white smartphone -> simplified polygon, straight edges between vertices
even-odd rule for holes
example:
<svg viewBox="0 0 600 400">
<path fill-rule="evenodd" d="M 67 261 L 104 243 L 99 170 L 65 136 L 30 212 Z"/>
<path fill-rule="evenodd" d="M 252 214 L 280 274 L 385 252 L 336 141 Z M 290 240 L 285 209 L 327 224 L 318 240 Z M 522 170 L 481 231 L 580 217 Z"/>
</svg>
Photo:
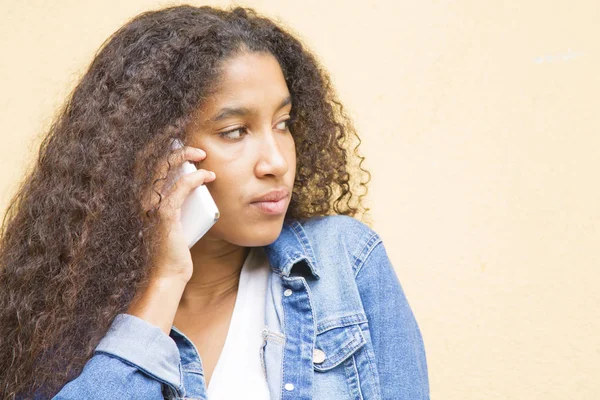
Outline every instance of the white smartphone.
<svg viewBox="0 0 600 400">
<path fill-rule="evenodd" d="M 187 198 L 185 199 L 181 209 L 181 222 L 188 244 L 189 249 L 216 223 L 220 216 L 219 211 L 205 184 L 202 184 L 193 190 Z M 186 160 L 176 173 L 173 179 L 173 183 L 178 179 L 185 174 L 191 173 L 197 170 L 194 164 Z M 172 142 L 172 150 L 183 147 L 181 140 L 174 138 Z"/>
</svg>

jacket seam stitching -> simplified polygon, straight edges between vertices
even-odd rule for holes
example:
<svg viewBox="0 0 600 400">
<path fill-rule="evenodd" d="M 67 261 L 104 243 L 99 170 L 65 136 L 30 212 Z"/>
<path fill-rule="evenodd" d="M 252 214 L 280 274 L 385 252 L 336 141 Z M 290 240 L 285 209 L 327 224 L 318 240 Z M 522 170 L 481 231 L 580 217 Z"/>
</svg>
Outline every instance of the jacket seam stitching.
<svg viewBox="0 0 600 400">
<path fill-rule="evenodd" d="M 372 252 L 382 241 L 382 240 L 377 233 L 373 233 L 362 250 L 361 252 L 359 264 L 356 267 L 356 271 L 354 276 L 356 279 L 369 257 Z"/>
<path fill-rule="evenodd" d="M 319 334 L 329 331 L 329 330 L 347 326 L 358 325 L 367 321 L 366 315 L 362 312 L 360 313 L 356 313 L 328 318 L 324 320 L 320 321 L 317 327 L 316 333 Z M 341 320 L 346 320 L 342 323 Z"/>
<path fill-rule="evenodd" d="M 360 400 L 363 400 L 364 398 L 362 394 L 361 380 L 360 376 L 356 363 L 356 353 L 352 355 L 352 360 L 353 368 L 354 368 L 357 379 L 358 392 Z"/>
<path fill-rule="evenodd" d="M 367 321 L 367 327 L 369 331 L 369 342 L 363 349 L 371 373 L 374 379 L 376 378 L 378 383 L 379 381 L 379 372 L 377 368 L 376 361 L 371 355 L 369 351 L 369 344 L 372 346 L 371 333 L 369 325 Z M 374 355 L 374 348 L 373 350 L 373 357 Z"/>
</svg>

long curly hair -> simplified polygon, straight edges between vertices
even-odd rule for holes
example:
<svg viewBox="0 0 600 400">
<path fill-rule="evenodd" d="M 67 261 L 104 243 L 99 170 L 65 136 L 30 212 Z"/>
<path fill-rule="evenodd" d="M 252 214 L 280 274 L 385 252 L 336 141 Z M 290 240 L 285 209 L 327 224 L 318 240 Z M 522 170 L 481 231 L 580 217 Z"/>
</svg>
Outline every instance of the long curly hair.
<svg viewBox="0 0 600 400">
<path fill-rule="evenodd" d="M 172 136 L 188 141 L 186 130 L 203 101 L 211 96 L 225 61 L 241 52 L 269 52 L 279 61 L 293 101 L 290 130 L 296 143 L 297 157 L 296 179 L 286 220 L 337 214 L 365 217 L 369 209 L 362 204 L 371 176 L 362 166 L 364 158 L 356 152 L 361 141 L 335 92 L 327 72 L 290 29 L 243 6 L 229 9 L 183 5 L 145 12 L 132 19 L 103 43 L 87 70 L 44 135 L 36 163 L 13 196 L 3 220 L 0 241 L 0 393 L 3 400 L 38 395 L 51 397 L 80 373 L 117 314 L 125 312 L 136 291 L 147 284 L 158 239 L 159 213 L 143 209 L 141 199 L 156 192 L 155 170 L 168 157 Z"/>
</svg>

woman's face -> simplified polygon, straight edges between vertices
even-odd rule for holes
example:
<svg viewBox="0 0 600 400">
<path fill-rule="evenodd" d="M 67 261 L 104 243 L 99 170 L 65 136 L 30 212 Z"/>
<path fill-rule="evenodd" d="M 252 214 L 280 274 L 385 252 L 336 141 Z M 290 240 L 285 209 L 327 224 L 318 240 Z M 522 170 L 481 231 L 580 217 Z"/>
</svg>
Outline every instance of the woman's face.
<svg viewBox="0 0 600 400">
<path fill-rule="evenodd" d="M 272 243 L 280 234 L 285 214 L 288 207 L 295 178 L 296 164 L 295 142 L 288 128 L 288 123 L 292 106 L 289 92 L 281 69 L 277 61 L 272 55 L 263 53 L 243 53 L 226 62 L 217 90 L 203 105 L 192 129 L 190 145 L 205 150 L 207 157 L 195 165 L 200 168 L 215 172 L 217 178 L 206 185 L 220 211 L 220 218 L 201 240 L 223 240 L 241 246 L 262 246 Z M 280 209 L 273 210 L 277 205 L 273 203 L 258 204 L 254 203 L 261 196 L 279 188 L 289 193 L 280 203 Z M 270 213 L 262 207 L 271 208 Z"/>
</svg>

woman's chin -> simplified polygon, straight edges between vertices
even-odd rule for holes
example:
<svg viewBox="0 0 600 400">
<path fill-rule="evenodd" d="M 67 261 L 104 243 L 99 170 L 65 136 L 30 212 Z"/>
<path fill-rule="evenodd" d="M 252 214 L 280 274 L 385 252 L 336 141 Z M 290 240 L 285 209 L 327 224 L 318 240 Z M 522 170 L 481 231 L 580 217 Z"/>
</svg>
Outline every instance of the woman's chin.
<svg viewBox="0 0 600 400">
<path fill-rule="evenodd" d="M 265 229 L 260 231 L 260 233 L 256 233 L 248 236 L 242 245 L 248 247 L 255 247 L 266 246 L 271 244 L 276 241 L 280 234 L 282 229 L 282 225 L 280 223 L 278 229 Z"/>
<path fill-rule="evenodd" d="M 249 221 L 238 221 L 232 224 L 226 224 L 219 225 L 220 222 L 226 222 L 219 220 L 209 231 L 206 235 L 211 241 L 220 239 L 239 246 L 248 247 L 259 247 L 271 244 L 277 240 L 281 233 L 284 219 L 282 218 L 278 220 L 262 221 L 253 220 Z"/>
</svg>

